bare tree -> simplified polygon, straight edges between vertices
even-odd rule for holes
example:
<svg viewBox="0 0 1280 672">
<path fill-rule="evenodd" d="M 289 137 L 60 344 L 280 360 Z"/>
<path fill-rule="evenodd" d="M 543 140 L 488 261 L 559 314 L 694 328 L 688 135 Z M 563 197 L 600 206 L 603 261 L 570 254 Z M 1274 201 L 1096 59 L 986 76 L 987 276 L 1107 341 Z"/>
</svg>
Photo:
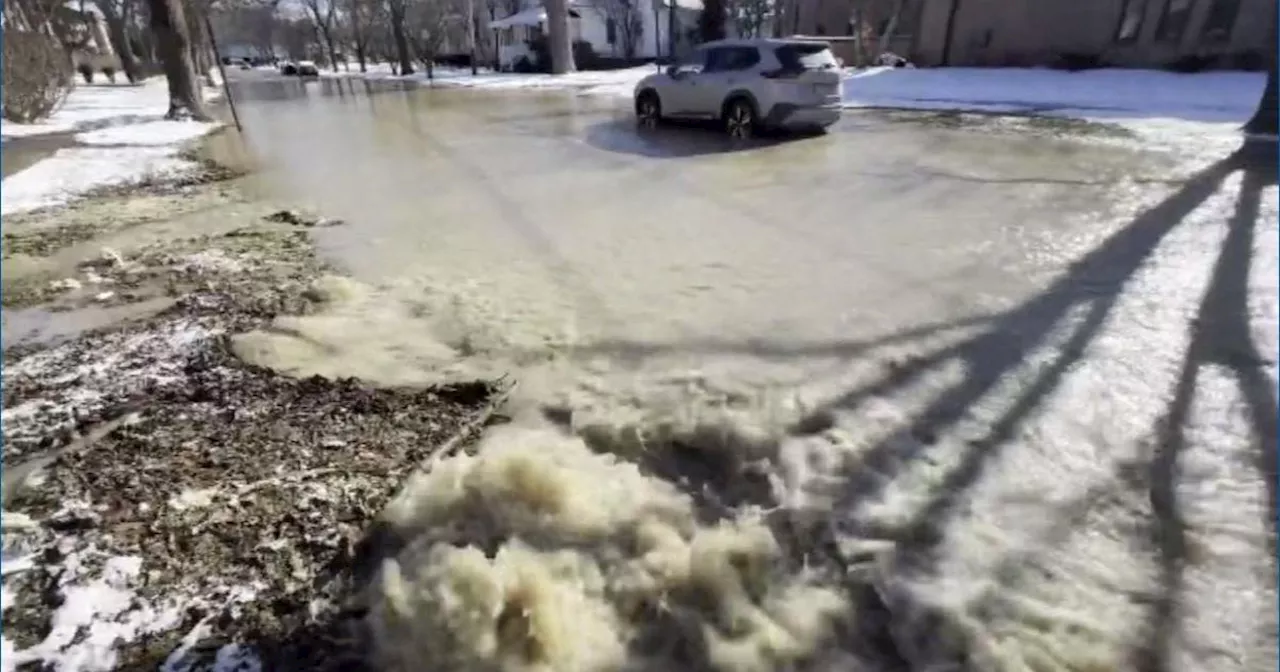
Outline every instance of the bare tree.
<svg viewBox="0 0 1280 672">
<path fill-rule="evenodd" d="M 550 74 L 566 74 L 576 71 L 573 57 L 571 36 L 569 26 L 569 16 L 567 0 L 544 0 L 547 17 L 547 40 L 551 63 Z"/>
<path fill-rule="evenodd" d="M 766 26 L 771 22 L 776 22 L 776 3 L 772 0 L 738 0 L 728 5 L 728 11 L 732 18 L 736 33 L 740 37 L 749 38 L 766 37 L 763 33 Z"/>
<path fill-rule="evenodd" d="M 384 12 L 382 3 L 372 0 L 346 0 L 346 13 L 351 35 L 351 39 L 360 72 L 367 72 L 367 66 L 370 44 L 376 31 L 376 27 L 382 22 Z"/>
<path fill-rule="evenodd" d="M 168 82 L 169 98 L 169 107 L 166 118 L 176 119 L 188 116 L 198 120 L 207 121 L 212 119 L 205 108 L 191 60 L 185 15 L 180 0 L 147 0 L 150 11 L 150 26 L 155 37 L 157 50 Z"/>
<path fill-rule="evenodd" d="M 1258 106 L 1254 114 L 1244 127 L 1246 133 L 1262 135 L 1277 135 L 1278 131 L 1277 126 L 1278 107 L 1277 74 L 1277 57 L 1276 52 L 1277 36 L 1276 5 L 1272 4 L 1272 9 L 1269 33 L 1269 39 L 1271 47 L 1268 52 L 1269 56 L 1268 72 L 1264 90 Z"/>
<path fill-rule="evenodd" d="M 426 70 L 428 77 L 434 77 L 433 65 L 448 40 L 452 19 L 457 18 L 457 6 L 448 0 L 419 0 L 408 6 L 405 24 L 409 41 L 420 62 Z"/>
<path fill-rule="evenodd" d="M 135 4 L 128 0 L 95 0 L 94 5 L 102 15 L 107 28 L 108 37 L 128 81 L 132 83 L 140 81 L 142 76 L 137 57 L 134 53 L 128 33 L 128 27 L 134 20 Z"/>
<path fill-rule="evenodd" d="M 617 44 L 621 47 L 623 56 L 627 58 L 634 58 L 643 37 L 643 22 L 641 13 L 643 9 L 638 6 L 638 0 L 597 0 L 596 7 L 613 26 L 617 39 Z"/>
<path fill-rule="evenodd" d="M 308 11 L 315 28 L 323 42 L 330 65 L 336 73 L 338 69 L 334 39 L 336 12 L 336 0 L 303 0 L 304 5 Z"/>
<path fill-rule="evenodd" d="M 289 58 L 296 60 L 305 58 L 310 50 L 314 43 L 315 29 L 309 20 L 286 20 L 281 22 L 277 29 L 281 45 L 284 49 Z"/>
<path fill-rule="evenodd" d="M 392 37 L 395 47 L 399 66 L 397 71 L 401 75 L 410 75 L 414 72 L 408 39 L 406 35 L 406 17 L 408 8 L 406 0 L 387 0 L 387 6 Z"/>
<path fill-rule="evenodd" d="M 889 18 L 881 35 L 879 36 L 877 46 L 877 59 L 890 50 L 891 43 L 896 31 L 906 4 L 905 0 L 895 0 Z"/>
</svg>

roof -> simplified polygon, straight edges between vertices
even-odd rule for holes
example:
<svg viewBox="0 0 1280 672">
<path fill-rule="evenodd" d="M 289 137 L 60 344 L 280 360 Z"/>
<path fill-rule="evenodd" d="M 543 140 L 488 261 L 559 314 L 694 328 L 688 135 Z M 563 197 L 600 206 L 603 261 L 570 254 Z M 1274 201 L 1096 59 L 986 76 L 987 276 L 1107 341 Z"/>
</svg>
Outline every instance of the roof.
<svg viewBox="0 0 1280 672">
<path fill-rule="evenodd" d="M 495 20 L 489 23 L 489 29 L 500 29 L 518 26 L 535 26 L 544 23 L 548 17 L 544 7 L 539 6 L 525 9 L 504 18 Z M 568 9 L 569 15 L 574 18 L 581 17 L 576 10 Z"/>
<path fill-rule="evenodd" d="M 720 46 L 778 46 L 801 43 L 828 43 L 827 39 L 823 37 L 794 36 L 783 38 L 728 38 L 700 44 L 699 47 Z"/>
</svg>

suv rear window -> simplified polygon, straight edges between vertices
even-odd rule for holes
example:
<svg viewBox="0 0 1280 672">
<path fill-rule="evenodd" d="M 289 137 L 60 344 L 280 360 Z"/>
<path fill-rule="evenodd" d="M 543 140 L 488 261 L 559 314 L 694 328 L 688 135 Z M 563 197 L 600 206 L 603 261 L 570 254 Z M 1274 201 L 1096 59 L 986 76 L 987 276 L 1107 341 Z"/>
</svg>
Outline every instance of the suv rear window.
<svg viewBox="0 0 1280 672">
<path fill-rule="evenodd" d="M 792 43 L 777 47 L 775 53 L 780 63 L 785 70 L 792 71 L 819 70 L 835 69 L 839 66 L 836 58 L 827 45 L 816 43 Z"/>
</svg>

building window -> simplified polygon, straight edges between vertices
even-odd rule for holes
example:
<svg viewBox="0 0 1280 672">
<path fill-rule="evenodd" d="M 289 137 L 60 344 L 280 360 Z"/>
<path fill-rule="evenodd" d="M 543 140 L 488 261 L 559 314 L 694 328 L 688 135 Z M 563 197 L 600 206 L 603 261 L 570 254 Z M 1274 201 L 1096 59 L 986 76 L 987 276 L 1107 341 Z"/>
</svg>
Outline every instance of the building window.
<svg viewBox="0 0 1280 672">
<path fill-rule="evenodd" d="M 1124 0 L 1121 10 L 1120 17 L 1115 38 L 1115 42 L 1124 44 L 1136 42 L 1140 36 L 1147 7 L 1147 0 Z"/>
<path fill-rule="evenodd" d="M 1240 0 L 1213 0 L 1209 9 L 1202 28 L 1201 41 L 1215 43 L 1224 43 L 1229 41 L 1240 10 Z"/>
<path fill-rule="evenodd" d="M 1156 31 L 1156 40 L 1160 42 L 1176 43 L 1180 42 L 1189 21 L 1194 0 L 1167 0 Z"/>
<path fill-rule="evenodd" d="M 617 26 L 615 20 L 610 18 L 606 20 L 606 42 L 611 45 L 617 44 Z"/>
</svg>

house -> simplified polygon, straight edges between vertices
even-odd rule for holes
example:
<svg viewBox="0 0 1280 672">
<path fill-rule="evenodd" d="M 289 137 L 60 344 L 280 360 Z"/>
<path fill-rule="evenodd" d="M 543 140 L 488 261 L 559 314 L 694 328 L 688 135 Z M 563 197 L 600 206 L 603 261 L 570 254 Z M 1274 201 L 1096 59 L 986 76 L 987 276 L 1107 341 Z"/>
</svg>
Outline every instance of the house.
<svg viewBox="0 0 1280 672">
<path fill-rule="evenodd" d="M 1220 67 L 1259 67 L 1260 57 L 1275 51 L 1276 0 L 904 0 L 890 50 L 908 57 L 920 65 L 987 66 L 1020 66 L 1053 65 L 1065 59 L 1124 67 L 1166 67 L 1195 58 Z M 896 8 L 896 0 L 793 0 L 795 7 L 790 33 L 843 36 L 836 45 L 845 49 L 861 24 L 863 43 L 877 39 Z M 864 7 L 861 23 L 854 9 Z"/>
<path fill-rule="evenodd" d="M 673 45 L 677 54 L 684 53 L 696 42 L 697 19 L 702 0 L 572 0 L 569 5 L 571 39 L 589 43 L 597 55 L 620 59 L 650 59 L 669 56 Z M 534 60 L 530 44 L 546 34 L 546 11 L 540 0 L 526 0 L 519 11 L 488 23 L 489 29 L 494 30 L 500 68 L 511 69 L 523 58 Z M 669 25 L 674 19 L 675 30 L 674 46 L 669 38 Z"/>
</svg>

